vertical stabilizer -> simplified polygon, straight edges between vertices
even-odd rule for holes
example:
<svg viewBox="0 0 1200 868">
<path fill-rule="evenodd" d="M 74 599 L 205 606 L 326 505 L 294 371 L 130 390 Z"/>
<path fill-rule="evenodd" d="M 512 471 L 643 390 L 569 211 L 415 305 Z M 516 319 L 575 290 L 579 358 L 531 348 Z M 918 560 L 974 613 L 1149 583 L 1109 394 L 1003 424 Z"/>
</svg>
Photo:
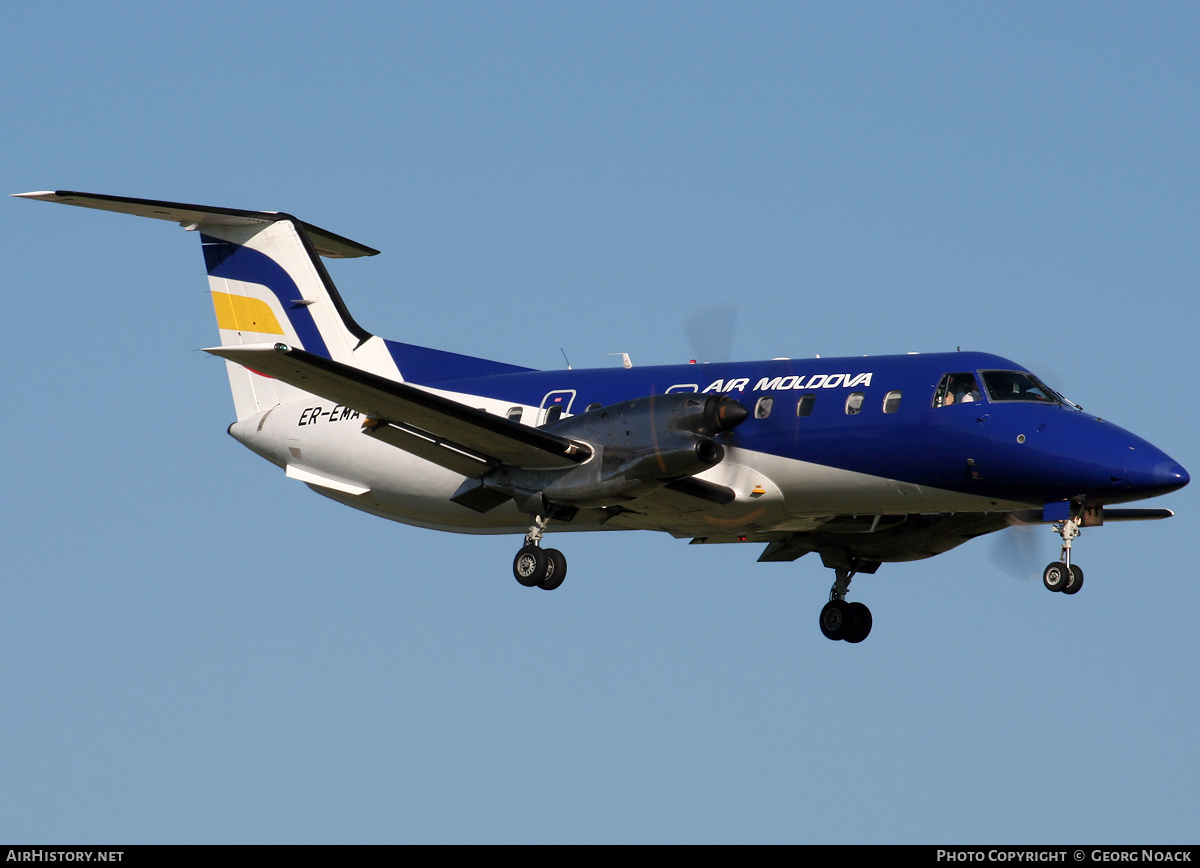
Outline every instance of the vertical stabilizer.
<svg viewBox="0 0 1200 868">
<path fill-rule="evenodd" d="M 314 354 L 350 365 L 356 365 L 354 350 L 372 337 L 350 318 L 301 223 L 288 217 L 259 225 L 206 225 L 198 226 L 222 347 L 280 340 Z M 239 419 L 301 397 L 295 388 L 228 362 L 230 382 Z"/>
<path fill-rule="evenodd" d="M 323 265 L 321 256 L 338 258 L 374 255 L 376 250 L 280 213 L 241 210 L 68 191 L 23 193 L 17 196 L 176 222 L 200 236 L 222 347 L 280 340 L 317 355 L 399 379 L 397 368 L 381 342 L 354 322 Z M 301 396 L 300 390 L 235 364 L 227 363 L 236 412 L 239 420 Z"/>
</svg>

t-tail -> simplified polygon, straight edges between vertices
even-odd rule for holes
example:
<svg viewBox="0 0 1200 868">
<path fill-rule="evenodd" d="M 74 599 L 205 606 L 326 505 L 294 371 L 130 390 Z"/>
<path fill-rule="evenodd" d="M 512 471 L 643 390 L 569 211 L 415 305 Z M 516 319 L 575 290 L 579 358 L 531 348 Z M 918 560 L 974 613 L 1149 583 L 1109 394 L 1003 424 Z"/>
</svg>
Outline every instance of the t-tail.
<svg viewBox="0 0 1200 868">
<path fill-rule="evenodd" d="M 175 222 L 200 236 L 222 347 L 278 342 L 393 379 L 402 379 L 385 343 L 354 322 L 320 259 L 376 255 L 379 251 L 316 227 L 285 213 L 251 211 L 67 191 L 19 193 L 20 197 L 112 211 Z M 228 361 L 227 367 L 238 420 L 298 398 L 301 393 L 293 387 Z"/>
</svg>

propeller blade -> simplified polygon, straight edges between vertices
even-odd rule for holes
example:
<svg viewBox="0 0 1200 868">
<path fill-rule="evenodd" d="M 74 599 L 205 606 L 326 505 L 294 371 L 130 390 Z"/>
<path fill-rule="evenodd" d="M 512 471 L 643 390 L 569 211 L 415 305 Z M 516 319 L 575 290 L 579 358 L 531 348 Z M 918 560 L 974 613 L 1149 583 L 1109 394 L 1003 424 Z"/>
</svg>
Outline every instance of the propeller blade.
<svg viewBox="0 0 1200 868">
<path fill-rule="evenodd" d="M 729 303 L 715 303 L 697 309 L 684 320 L 684 328 L 695 360 L 699 362 L 729 362 L 732 358 L 732 350 L 737 318 L 737 307 Z"/>
<path fill-rule="evenodd" d="M 1056 552 L 1054 543 L 1055 537 L 1044 524 L 1024 524 L 1010 517 L 1010 527 L 996 535 L 988 559 L 1003 572 L 1015 578 L 1026 580 L 1036 580 L 1040 578 L 1045 564 L 1054 559 Z"/>
</svg>

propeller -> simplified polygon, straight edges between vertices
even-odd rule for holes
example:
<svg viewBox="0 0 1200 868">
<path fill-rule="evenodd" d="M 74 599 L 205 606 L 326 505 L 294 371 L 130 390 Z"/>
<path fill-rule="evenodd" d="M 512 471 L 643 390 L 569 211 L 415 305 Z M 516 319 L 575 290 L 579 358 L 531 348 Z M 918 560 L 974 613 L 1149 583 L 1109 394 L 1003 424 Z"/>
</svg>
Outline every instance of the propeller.
<svg viewBox="0 0 1200 868">
<path fill-rule="evenodd" d="M 1046 524 L 1026 524 L 1009 515 L 1009 527 L 996 535 L 988 559 L 1003 572 L 1015 578 L 1026 580 L 1035 580 L 1039 578 L 1046 563 L 1054 559 L 1054 538 Z"/>
<path fill-rule="evenodd" d="M 684 319 L 684 328 L 694 357 L 697 362 L 727 362 L 732 360 L 732 351 L 737 318 L 737 306 L 731 303 L 718 302 L 697 309 Z"/>
</svg>

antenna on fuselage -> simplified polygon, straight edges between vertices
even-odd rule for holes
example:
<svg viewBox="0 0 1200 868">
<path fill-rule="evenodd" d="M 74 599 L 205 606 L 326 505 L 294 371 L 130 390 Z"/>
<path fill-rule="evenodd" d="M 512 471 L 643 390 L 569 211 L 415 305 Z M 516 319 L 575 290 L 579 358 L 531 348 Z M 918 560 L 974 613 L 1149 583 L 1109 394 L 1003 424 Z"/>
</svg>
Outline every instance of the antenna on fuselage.
<svg viewBox="0 0 1200 868">
<path fill-rule="evenodd" d="M 567 365 L 567 370 L 572 370 L 572 366 L 571 366 L 563 348 L 560 346 L 560 351 L 562 354 Z"/>
</svg>

